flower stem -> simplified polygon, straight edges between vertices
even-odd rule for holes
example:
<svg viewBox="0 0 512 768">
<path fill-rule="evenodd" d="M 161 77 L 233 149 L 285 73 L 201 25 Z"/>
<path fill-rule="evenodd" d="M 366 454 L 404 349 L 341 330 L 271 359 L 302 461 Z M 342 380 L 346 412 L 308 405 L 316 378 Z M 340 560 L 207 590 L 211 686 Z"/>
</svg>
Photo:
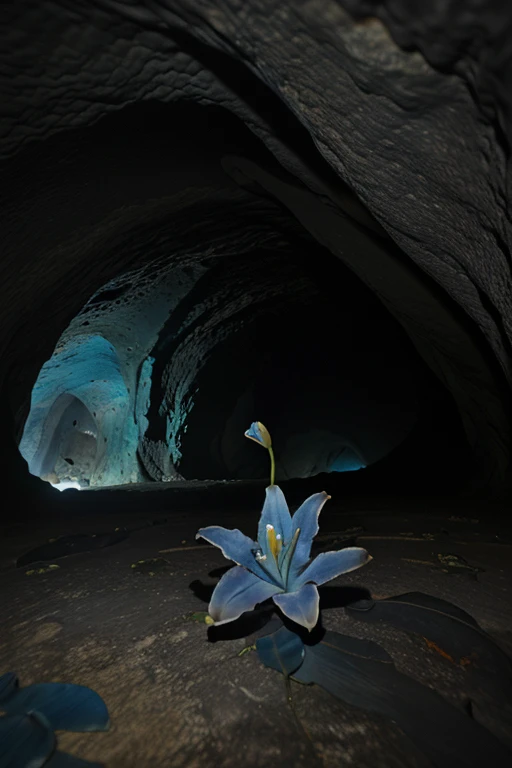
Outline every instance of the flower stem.
<svg viewBox="0 0 512 768">
<path fill-rule="evenodd" d="M 270 484 L 271 486 L 275 484 L 275 459 L 273 450 L 272 446 L 268 446 L 269 456 L 270 454 L 271 465 L 270 480 Z"/>
</svg>

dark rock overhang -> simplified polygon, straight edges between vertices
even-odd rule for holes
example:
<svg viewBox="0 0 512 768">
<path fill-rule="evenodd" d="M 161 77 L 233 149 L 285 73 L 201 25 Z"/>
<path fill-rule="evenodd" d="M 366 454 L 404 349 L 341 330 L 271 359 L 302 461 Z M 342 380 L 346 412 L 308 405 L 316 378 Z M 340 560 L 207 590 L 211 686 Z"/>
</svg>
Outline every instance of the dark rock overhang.
<svg viewBox="0 0 512 768">
<path fill-rule="evenodd" d="M 66 329 L 99 291 L 160 260 L 196 251 L 198 262 L 207 258 L 209 237 L 222 241 L 234 213 L 241 235 L 232 237 L 232 251 L 257 249 L 266 229 L 269 243 L 309 241 L 311 249 L 333 254 L 377 296 L 456 404 L 475 461 L 474 484 L 500 494 L 508 490 L 510 473 L 510 210 L 508 201 L 506 67 L 491 44 L 501 36 L 505 25 L 486 26 L 480 14 L 481 36 L 471 37 L 471 19 L 433 24 L 431 15 L 408 17 L 400 6 L 380 5 L 369 18 L 370 5 L 313 2 L 287 5 L 270 3 L 155 4 L 103 3 L 82 9 L 71 3 L 18 3 L 11 7 L 1 90 L 6 105 L 2 122 L 3 182 L 8 226 L 4 242 L 4 278 L 1 301 L 4 406 L 14 415 L 16 439 L 20 439 L 36 377 Z M 167 120 L 165 107 L 188 126 L 177 151 L 168 150 L 137 122 Z M 154 480 L 165 474 L 164 453 L 141 439 L 145 470 L 154 466 Z M 89 128 L 102 118 L 109 126 L 99 142 Z M 143 102 L 146 110 L 134 118 L 127 105 Z M 152 442 L 169 447 L 160 434 Z M 44 26 L 44 41 L 36 32 Z"/>
</svg>

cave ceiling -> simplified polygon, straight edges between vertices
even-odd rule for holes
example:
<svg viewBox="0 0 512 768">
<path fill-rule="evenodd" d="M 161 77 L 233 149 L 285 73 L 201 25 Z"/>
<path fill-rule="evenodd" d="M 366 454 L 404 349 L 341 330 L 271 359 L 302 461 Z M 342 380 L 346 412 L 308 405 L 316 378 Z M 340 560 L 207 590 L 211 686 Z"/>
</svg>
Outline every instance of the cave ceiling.
<svg viewBox="0 0 512 768">
<path fill-rule="evenodd" d="M 430 473 L 450 444 L 454 455 L 467 449 L 471 486 L 499 495 L 510 491 L 512 354 L 510 168 L 512 15 L 499 3 L 469 3 L 463 14 L 456 2 L 426 3 L 413 13 L 407 3 L 315 0 L 305 2 L 168 0 L 126 1 L 21 0 L 5 4 L 0 32 L 0 158 L 4 227 L 0 305 L 0 379 L 4 420 L 34 476 L 87 487 L 189 479 L 239 479 L 265 476 L 264 459 L 243 442 L 243 430 L 253 418 L 267 419 L 282 448 L 277 474 L 283 480 L 377 465 L 429 422 Z"/>
</svg>

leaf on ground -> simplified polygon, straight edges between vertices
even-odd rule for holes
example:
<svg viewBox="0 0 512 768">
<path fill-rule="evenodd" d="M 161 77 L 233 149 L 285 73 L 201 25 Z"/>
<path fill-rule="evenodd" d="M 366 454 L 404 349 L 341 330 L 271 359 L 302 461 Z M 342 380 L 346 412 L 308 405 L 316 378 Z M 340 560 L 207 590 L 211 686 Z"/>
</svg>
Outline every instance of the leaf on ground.
<svg viewBox="0 0 512 768">
<path fill-rule="evenodd" d="M 17 688 L 6 698 L 2 699 L 1 708 L 9 715 L 21 715 L 27 712 L 35 711 L 40 712 L 53 730 L 65 730 L 77 732 L 102 731 L 108 730 L 109 724 L 109 717 L 107 708 L 102 698 L 90 688 L 78 685 L 62 683 L 40 683 L 21 688 Z"/>
<path fill-rule="evenodd" d="M 293 673 L 292 678 L 306 684 L 316 683 L 344 702 L 364 710 L 384 715 L 397 724 L 437 768 L 479 768 L 484 765 L 512 765 L 512 754 L 490 732 L 448 702 L 436 692 L 399 672 L 386 652 L 375 643 L 341 635 L 328 630 L 318 645 L 304 646 L 305 654 L 303 664 Z"/>
<path fill-rule="evenodd" d="M 258 639 L 256 642 L 256 648 L 259 657 L 263 664 L 280 672 L 285 676 L 289 676 L 299 668 L 303 661 L 305 652 L 303 643 L 299 636 L 283 627 L 273 633 Z"/>
<path fill-rule="evenodd" d="M 461 608 L 447 601 L 419 592 L 413 592 L 381 600 L 356 601 L 345 608 L 348 615 L 366 622 L 380 624 L 384 622 L 399 629 L 421 636 L 441 648 L 460 665 L 471 666 L 474 673 L 479 675 L 479 683 L 499 699 L 509 696 L 508 692 L 512 685 L 512 662 L 504 652 L 487 633 L 483 631 L 474 618 Z"/>
<path fill-rule="evenodd" d="M 0 717 L 0 766 L 8 768 L 41 768 L 55 750 L 56 742 L 55 734 L 47 722 L 36 712 Z"/>
</svg>

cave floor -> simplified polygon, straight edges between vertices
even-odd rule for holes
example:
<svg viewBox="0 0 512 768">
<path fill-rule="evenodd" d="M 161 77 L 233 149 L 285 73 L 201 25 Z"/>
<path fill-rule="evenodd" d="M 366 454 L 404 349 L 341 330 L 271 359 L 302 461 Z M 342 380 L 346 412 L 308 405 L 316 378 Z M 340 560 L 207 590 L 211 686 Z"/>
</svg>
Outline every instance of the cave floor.
<svg viewBox="0 0 512 768">
<path fill-rule="evenodd" d="M 337 701 L 321 689 L 292 683 L 293 712 L 288 703 L 283 677 L 262 665 L 254 651 L 242 652 L 254 642 L 254 636 L 210 641 L 201 613 L 207 609 L 208 590 L 228 563 L 217 549 L 195 542 L 194 534 L 201 525 L 216 523 L 254 533 L 258 517 L 258 510 L 211 512 L 189 508 L 163 517 L 147 511 L 117 512 L 106 519 L 93 504 L 88 513 L 23 528 L 16 525 L 4 531 L 0 551 L 0 591 L 3 614 L 0 648 L 0 671 L 17 671 L 22 685 L 45 681 L 67 681 L 92 687 L 105 699 L 112 719 L 109 733 L 59 734 L 59 749 L 113 768 L 154 768 L 224 766 L 337 766 L 342 765 L 420 768 L 432 765 L 394 724 L 380 716 L 366 713 Z M 449 503 L 420 501 L 416 504 L 384 504 L 380 510 L 363 503 L 326 508 L 321 517 L 320 545 L 327 546 L 351 535 L 374 556 L 371 564 L 331 583 L 366 588 L 377 598 L 418 590 L 448 600 L 468 611 L 505 650 L 512 652 L 512 529 L 502 519 L 489 517 L 485 502 L 453 508 Z M 351 619 L 341 607 L 330 607 L 327 588 L 323 589 L 323 626 L 356 637 L 374 639 L 391 654 L 399 670 L 434 688 L 460 709 L 474 695 L 463 671 L 426 644 L 423 638 L 389 627 L 371 625 Z M 15 559 L 27 551 L 64 534 L 98 535 L 103 546 L 95 550 L 16 568 Z M 483 706 L 479 721 L 502 738 L 507 726 L 489 719 Z M 108 547 L 107 532 L 132 533 Z M 450 553 L 462 558 L 457 567 L 442 558 Z M 60 567 L 38 573 L 51 563 Z"/>
</svg>

